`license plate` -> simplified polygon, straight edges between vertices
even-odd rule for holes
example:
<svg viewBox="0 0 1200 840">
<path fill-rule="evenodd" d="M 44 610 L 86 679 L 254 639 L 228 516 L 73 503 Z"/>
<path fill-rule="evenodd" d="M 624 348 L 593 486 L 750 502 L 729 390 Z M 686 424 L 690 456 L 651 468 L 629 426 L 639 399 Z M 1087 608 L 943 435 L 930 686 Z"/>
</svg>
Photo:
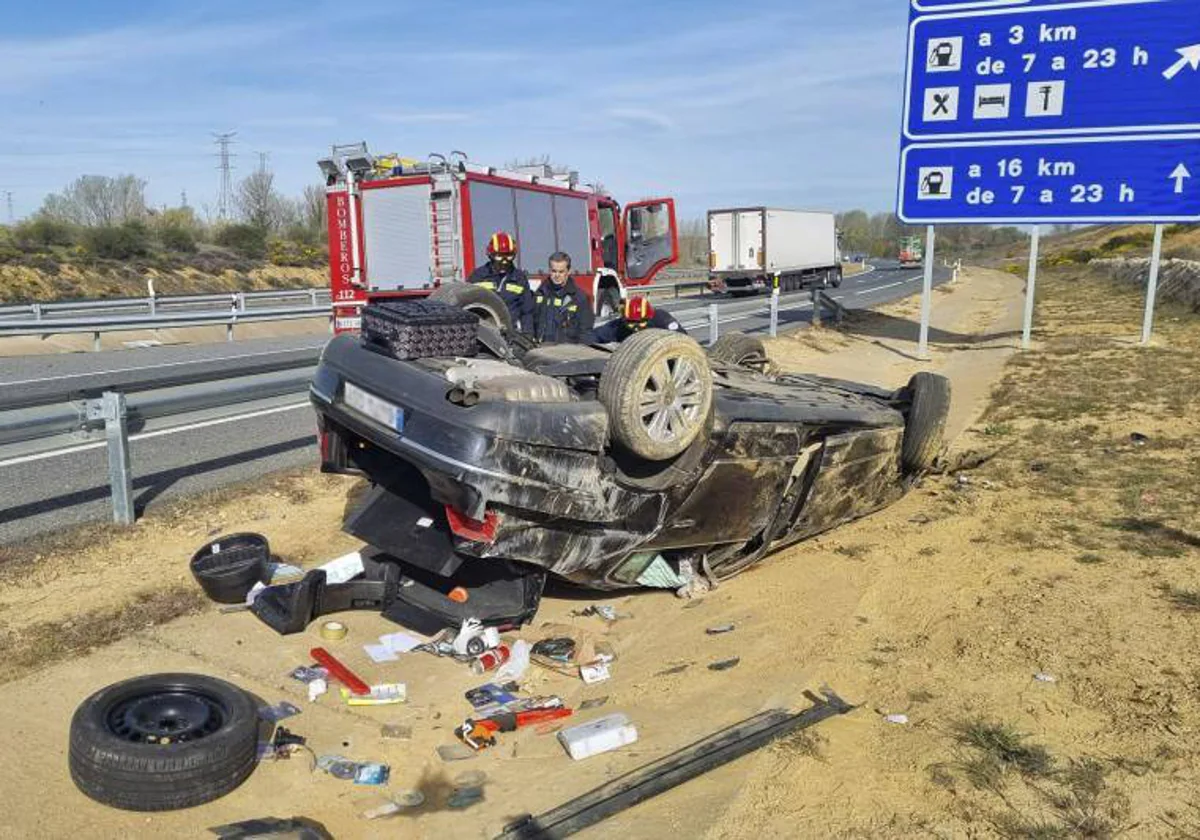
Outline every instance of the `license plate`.
<svg viewBox="0 0 1200 840">
<path fill-rule="evenodd" d="M 371 419 L 387 427 L 399 432 L 403 431 L 404 425 L 404 409 L 373 395 L 350 383 L 346 383 L 344 390 L 344 401 L 349 407 Z"/>
</svg>

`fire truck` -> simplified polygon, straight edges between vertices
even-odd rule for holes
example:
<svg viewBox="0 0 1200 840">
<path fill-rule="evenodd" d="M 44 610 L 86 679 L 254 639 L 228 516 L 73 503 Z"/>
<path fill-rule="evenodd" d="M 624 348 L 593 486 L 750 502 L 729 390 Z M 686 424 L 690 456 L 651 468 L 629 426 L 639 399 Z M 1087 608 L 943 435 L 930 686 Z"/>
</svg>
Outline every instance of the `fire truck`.
<svg viewBox="0 0 1200 840">
<path fill-rule="evenodd" d="M 902 268 L 921 267 L 923 263 L 923 248 L 921 238 L 917 236 L 901 238 L 899 246 L 899 261 Z"/>
<path fill-rule="evenodd" d="M 547 277 L 549 255 L 560 251 L 570 255 L 575 282 L 587 293 L 601 318 L 616 313 L 628 287 L 649 284 L 662 269 L 678 260 L 679 248 L 674 201 L 668 198 L 639 201 L 622 207 L 601 189 L 580 183 L 577 173 L 558 171 L 547 165 L 501 169 L 475 164 L 463 153 L 435 154 L 423 161 L 371 154 L 365 143 L 332 147 L 332 155 L 317 162 L 326 181 L 332 297 L 335 332 L 360 329 L 362 308 L 370 299 L 426 295 L 443 283 L 464 282 L 486 259 L 486 245 L 493 232 L 506 231 L 518 239 L 518 265 L 528 273 L 534 287 Z"/>
</svg>

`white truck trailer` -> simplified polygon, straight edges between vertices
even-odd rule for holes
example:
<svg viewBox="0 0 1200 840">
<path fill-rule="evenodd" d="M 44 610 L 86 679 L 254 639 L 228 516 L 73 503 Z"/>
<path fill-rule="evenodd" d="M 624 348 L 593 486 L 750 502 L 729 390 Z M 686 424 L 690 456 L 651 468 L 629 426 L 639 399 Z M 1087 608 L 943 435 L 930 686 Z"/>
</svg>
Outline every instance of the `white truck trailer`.
<svg viewBox="0 0 1200 840">
<path fill-rule="evenodd" d="M 715 291 L 752 293 L 778 286 L 782 292 L 814 287 L 841 286 L 842 276 L 839 236 L 833 213 L 756 207 L 713 210 L 708 213 L 710 256 L 709 286 Z"/>
</svg>

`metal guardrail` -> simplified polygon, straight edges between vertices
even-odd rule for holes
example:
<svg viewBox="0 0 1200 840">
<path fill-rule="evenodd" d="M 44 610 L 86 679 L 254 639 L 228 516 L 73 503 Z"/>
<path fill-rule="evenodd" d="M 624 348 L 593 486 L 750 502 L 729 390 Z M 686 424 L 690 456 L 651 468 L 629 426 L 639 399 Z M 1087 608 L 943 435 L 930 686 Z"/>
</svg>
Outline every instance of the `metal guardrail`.
<svg viewBox="0 0 1200 840">
<path fill-rule="evenodd" d="M 42 320 L 47 314 L 65 312 L 91 313 L 118 310 L 144 309 L 149 316 L 164 310 L 208 304 L 229 304 L 231 309 L 246 310 L 250 304 L 262 301 L 305 299 L 314 307 L 331 296 L 329 288 L 310 288 L 170 296 L 149 296 L 138 298 L 95 299 L 0 305 L 0 319 L 6 319 L 27 316 L 35 320 Z"/>
<path fill-rule="evenodd" d="M 0 467 L 18 461 L 45 458 L 83 448 L 107 447 L 115 522 L 130 525 L 134 520 L 130 440 L 148 420 L 169 420 L 207 411 L 229 409 L 288 395 L 304 396 L 321 348 L 306 348 L 298 350 L 272 351 L 241 358 L 231 366 L 228 360 L 210 359 L 98 375 L 85 373 L 46 382 L 32 381 L 0 393 Z M 817 288 L 809 296 L 772 294 L 763 306 L 748 307 L 746 301 L 707 304 L 704 317 L 682 323 L 687 330 L 709 327 L 709 345 L 718 339 L 721 325 L 767 315 L 769 335 L 777 336 L 781 311 L 814 308 L 814 321 L 823 307 L 833 307 L 836 314 L 843 312 L 842 305 Z M 295 310 L 265 310 L 242 313 L 179 313 L 167 316 L 170 323 L 231 323 L 328 314 L 328 307 L 308 307 Z M 131 318 L 91 318 L 49 322 L 53 329 L 69 331 L 128 328 Z M 23 453 L 5 461 L 4 450 Z M 144 323 L 152 319 L 140 315 L 135 322 Z M 237 420 L 235 411 L 221 422 Z M 0 335 L 7 331 L 0 323 Z"/>
</svg>

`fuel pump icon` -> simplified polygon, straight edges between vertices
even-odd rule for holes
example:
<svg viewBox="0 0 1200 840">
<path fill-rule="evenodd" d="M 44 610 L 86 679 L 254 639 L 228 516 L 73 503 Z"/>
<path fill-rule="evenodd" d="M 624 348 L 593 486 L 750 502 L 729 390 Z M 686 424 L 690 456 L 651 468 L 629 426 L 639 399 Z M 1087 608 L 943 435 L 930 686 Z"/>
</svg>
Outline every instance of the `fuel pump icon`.
<svg viewBox="0 0 1200 840">
<path fill-rule="evenodd" d="M 961 69 L 963 40 L 960 36 L 936 39 L 930 43 L 928 48 L 927 65 L 928 69 L 933 72 L 953 72 Z"/>
<path fill-rule="evenodd" d="M 934 171 L 927 174 L 921 183 L 921 193 L 928 196 L 941 196 L 945 187 L 945 174 L 940 171 Z"/>
</svg>

